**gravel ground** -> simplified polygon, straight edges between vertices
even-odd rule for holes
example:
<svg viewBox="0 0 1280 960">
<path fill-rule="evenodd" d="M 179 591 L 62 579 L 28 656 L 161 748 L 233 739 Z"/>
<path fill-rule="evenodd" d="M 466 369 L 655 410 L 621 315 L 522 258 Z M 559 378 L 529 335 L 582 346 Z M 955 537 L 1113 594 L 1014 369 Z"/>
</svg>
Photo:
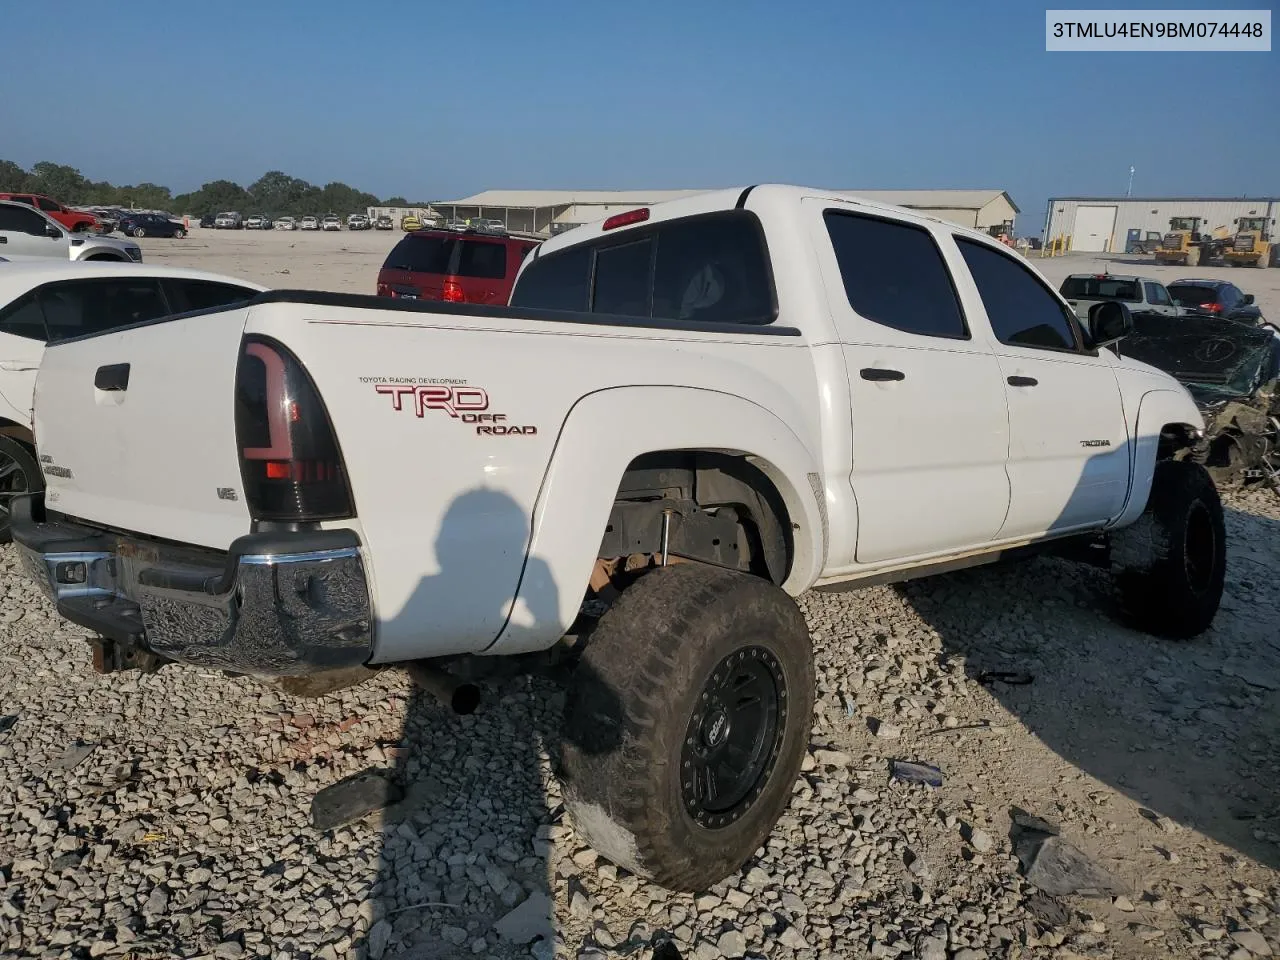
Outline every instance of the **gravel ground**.
<svg viewBox="0 0 1280 960">
<path fill-rule="evenodd" d="M 173 666 L 152 675 L 94 676 L 81 630 L 60 620 L 34 587 L 17 575 L 11 547 L 0 552 L 0 715 L 17 719 L 0 737 L 0 957 L 271 957 L 276 958 L 671 957 L 664 934 L 685 958 L 982 957 L 1177 957 L 1249 959 L 1280 952 L 1280 645 L 1273 622 L 1280 603 L 1280 498 L 1261 492 L 1229 497 L 1229 593 L 1213 631 L 1193 643 L 1167 644 L 1116 625 L 1103 574 L 1053 558 L 848 594 L 808 594 L 800 600 L 817 640 L 820 691 L 813 746 L 788 814 L 744 871 L 700 896 L 672 895 L 597 860 L 562 819 L 549 761 L 564 693 L 553 673 L 492 675 L 480 713 L 458 718 L 417 694 L 399 672 L 317 701 L 292 698 L 249 680 Z M 1031 886 L 1012 850 L 1010 814 L 1016 807 L 1047 819 L 1106 876 L 1114 896 L 1050 897 Z M 369 768 L 392 770 L 409 794 L 394 812 L 321 834 L 309 825 L 315 790 Z M 890 780 L 892 759 L 930 762 L 944 771 L 941 789 Z"/>
</svg>

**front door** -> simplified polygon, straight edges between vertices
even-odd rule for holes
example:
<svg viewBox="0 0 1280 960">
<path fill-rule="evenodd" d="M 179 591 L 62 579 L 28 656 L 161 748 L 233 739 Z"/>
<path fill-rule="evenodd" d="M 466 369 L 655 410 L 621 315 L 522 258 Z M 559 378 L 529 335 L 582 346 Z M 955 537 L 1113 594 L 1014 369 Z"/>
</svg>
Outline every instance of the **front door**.
<svg viewBox="0 0 1280 960">
<path fill-rule="evenodd" d="M 0 204 L 0 256 L 29 256 L 69 258 L 70 240 L 61 229 L 57 238 L 49 236 L 47 228 L 50 222 L 33 209 L 10 204 Z"/>
<path fill-rule="evenodd" d="M 958 550 L 986 543 L 1000 530 L 1010 499 L 1004 466 L 1008 447 L 1008 421 L 1000 367 L 986 339 L 972 336 L 934 235 L 924 225 L 864 212 L 860 206 L 810 198 L 811 223 L 827 301 L 844 352 L 851 394 L 853 447 L 852 484 L 858 508 L 856 563 L 871 564 Z"/>
<path fill-rule="evenodd" d="M 1001 540 L 1099 526 L 1121 513 L 1128 489 L 1130 451 L 1119 386 L 1106 353 L 1086 347 L 1078 322 L 1065 303 L 1022 263 L 990 245 L 958 236 L 957 242 L 996 339 L 995 349 L 1008 398 L 1010 440 L 1008 470 L 1011 498 L 1008 514 L 998 534 Z"/>
</svg>

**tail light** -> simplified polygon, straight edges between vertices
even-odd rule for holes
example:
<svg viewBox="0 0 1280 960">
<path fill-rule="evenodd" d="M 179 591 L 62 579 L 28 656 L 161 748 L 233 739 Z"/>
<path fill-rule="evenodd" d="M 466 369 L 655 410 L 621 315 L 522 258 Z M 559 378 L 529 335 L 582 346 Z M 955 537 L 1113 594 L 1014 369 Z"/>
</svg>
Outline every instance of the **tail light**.
<svg viewBox="0 0 1280 960">
<path fill-rule="evenodd" d="M 1223 308 L 1221 303 L 1215 302 L 1201 304 L 1201 309 L 1213 313 L 1220 313 Z"/>
<path fill-rule="evenodd" d="M 381 283 L 377 283 L 376 288 L 376 295 L 384 297 L 393 297 L 394 295 L 393 291 L 387 284 Z"/>
<path fill-rule="evenodd" d="M 443 283 L 442 295 L 441 300 L 448 302 L 465 302 L 465 296 L 460 282 L 456 280 L 446 279 Z"/>
<path fill-rule="evenodd" d="M 245 338 L 236 374 L 235 423 L 245 497 L 254 520 L 293 522 L 347 518 L 355 515 L 344 464 L 327 412 L 307 372 L 284 346 L 265 337 Z"/>
</svg>

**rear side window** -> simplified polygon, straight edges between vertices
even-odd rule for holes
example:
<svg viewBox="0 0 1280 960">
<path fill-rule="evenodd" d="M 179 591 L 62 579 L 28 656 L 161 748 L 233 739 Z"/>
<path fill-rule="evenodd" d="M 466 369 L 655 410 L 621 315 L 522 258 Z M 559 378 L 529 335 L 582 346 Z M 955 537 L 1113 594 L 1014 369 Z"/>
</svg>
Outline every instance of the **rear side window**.
<svg viewBox="0 0 1280 960">
<path fill-rule="evenodd" d="M 1066 307 L 1028 270 L 1007 256 L 983 244 L 957 237 L 956 241 L 977 287 L 995 335 L 1001 343 L 1026 347 L 1073 351 L 1077 349 L 1076 327 Z"/>
<path fill-rule="evenodd" d="M 936 243 L 927 230 L 909 224 L 836 211 L 826 211 L 824 217 L 850 305 L 862 318 L 908 333 L 924 336 L 963 339 L 969 334 L 954 286 Z"/>
<path fill-rule="evenodd" d="M 512 294 L 511 306 L 532 309 L 564 309 L 672 320 L 745 324 L 768 324 L 777 316 L 769 261 L 759 223 L 751 212 L 736 210 L 658 223 L 537 257 L 526 266 Z"/>
<path fill-rule="evenodd" d="M 181 313 L 215 308 L 251 299 L 258 294 L 254 289 L 228 284 L 198 280 L 166 280 L 165 284 L 173 313 Z"/>
<path fill-rule="evenodd" d="M 1063 284 L 1060 291 L 1064 298 L 1071 299 L 1119 300 L 1129 302 L 1137 302 L 1141 300 L 1137 283 L 1129 280 L 1119 280 L 1107 277 L 1076 277 L 1067 277 Z"/>
<path fill-rule="evenodd" d="M 393 249 L 384 262 L 384 269 L 393 269 L 434 274 L 447 274 L 453 244 L 450 239 L 430 236 L 418 237 L 410 235 L 403 238 Z"/>
<path fill-rule="evenodd" d="M 37 204 L 40 209 L 47 211 L 60 212 L 62 209 L 61 205 L 54 201 L 48 198 L 38 198 Z"/>
<path fill-rule="evenodd" d="M 521 274 L 510 299 L 511 306 L 529 309 L 565 310 L 584 312 L 589 309 L 590 280 L 593 252 L 592 247 L 581 245 L 534 259 Z"/>
<path fill-rule="evenodd" d="M 34 293 L 28 293 L 0 313 L 0 333 L 10 334 L 39 341 L 47 341 L 47 334 L 43 315 Z"/>
<path fill-rule="evenodd" d="M 155 319 L 171 313 L 157 281 L 142 279 L 122 279 L 118 280 L 96 280 L 55 284 L 38 291 L 51 341 L 104 332 L 136 323 Z"/>
<path fill-rule="evenodd" d="M 448 271 L 456 276 L 485 279 L 504 279 L 507 274 L 507 257 L 506 244 L 461 239 L 455 242 L 457 248 L 456 259 L 456 268 Z"/>
</svg>

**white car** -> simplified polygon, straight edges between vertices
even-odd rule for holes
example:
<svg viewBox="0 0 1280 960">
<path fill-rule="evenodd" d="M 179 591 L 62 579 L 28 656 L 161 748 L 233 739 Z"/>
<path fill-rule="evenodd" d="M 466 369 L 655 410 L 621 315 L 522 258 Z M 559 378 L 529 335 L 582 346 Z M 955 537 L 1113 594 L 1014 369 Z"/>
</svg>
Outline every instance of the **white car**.
<svg viewBox="0 0 1280 960">
<path fill-rule="evenodd" d="M 287 216 L 277 219 L 274 223 L 274 228 L 280 230 L 292 231 L 297 229 L 297 221 L 292 216 Z"/>
<path fill-rule="evenodd" d="M 255 284 L 197 270 L 116 262 L 64 262 L 40 258 L 11 260 L 0 265 L 0 543 L 8 540 L 10 499 L 17 493 L 42 489 L 41 473 L 35 463 L 32 429 L 32 396 L 37 373 L 47 344 L 173 314 L 217 307 L 253 297 L 266 288 Z"/>
<path fill-rule="evenodd" d="M 341 220 L 335 215 L 329 215 L 324 217 L 321 223 L 321 229 L 325 231 L 340 231 L 342 228 Z"/>
<path fill-rule="evenodd" d="M 312 230 L 320 230 L 320 223 L 318 218 L 314 216 L 304 216 L 301 221 L 300 229 L 305 231 Z"/>
<path fill-rule="evenodd" d="M 22 203 L 0 201 L 0 253 L 9 259 L 32 258 L 79 261 L 102 260 L 142 262 L 141 246 L 131 240 L 115 238 L 87 232 L 72 232 L 41 211 Z"/>
<path fill-rule="evenodd" d="M 37 378 L 35 414 L 49 492 L 15 503 L 13 528 L 26 567 L 66 617 L 98 631 L 121 656 L 149 657 L 262 676 L 348 677 L 355 670 L 466 654 L 509 655 L 554 649 L 570 630 L 584 648 L 569 692 L 560 760 L 565 805 L 577 831 L 604 856 L 671 889 L 705 890 L 739 867 L 764 842 L 790 799 L 809 741 L 816 669 L 805 620 L 792 598 L 802 592 L 906 580 L 1070 544 L 1111 563 L 1120 600 L 1135 626 L 1181 638 L 1207 630 L 1223 596 L 1226 549 L 1223 509 L 1205 467 L 1182 457 L 1204 428 L 1193 398 L 1174 378 L 1108 349 L 1133 328 L 1123 303 L 1103 303 L 1085 331 L 1061 296 L 1022 257 L 988 236 L 922 214 L 826 190 L 772 185 L 705 193 L 612 216 L 548 240 L 524 257 L 507 307 L 280 290 L 228 309 L 53 345 Z M 498 257 L 477 249 L 467 270 L 498 270 L 513 253 Z"/>
<path fill-rule="evenodd" d="M 232 211 L 217 214 L 214 223 L 216 229 L 239 229 L 243 227 L 243 217 L 237 212 Z"/>
</svg>

